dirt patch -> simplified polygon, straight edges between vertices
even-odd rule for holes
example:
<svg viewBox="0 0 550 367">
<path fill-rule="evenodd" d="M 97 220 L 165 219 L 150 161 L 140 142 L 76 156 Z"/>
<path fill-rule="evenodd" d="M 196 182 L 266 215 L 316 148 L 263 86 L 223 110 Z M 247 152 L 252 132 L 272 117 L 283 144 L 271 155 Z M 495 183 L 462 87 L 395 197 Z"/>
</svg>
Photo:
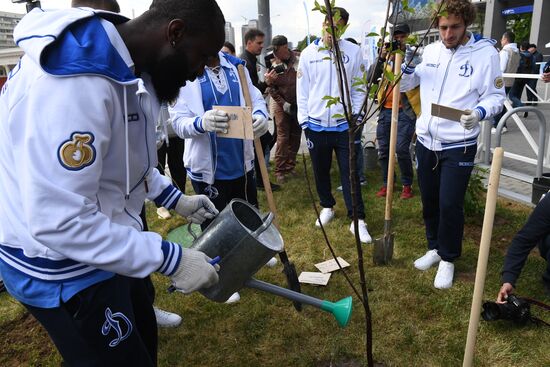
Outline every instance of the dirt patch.
<svg viewBox="0 0 550 367">
<path fill-rule="evenodd" d="M 28 313 L 24 313 L 21 317 L 17 319 L 5 324 L 0 331 L 0 348 L 1 352 L 0 364 L 4 366 L 18 366 L 31 364 L 29 358 L 46 359 L 55 352 L 55 348 L 44 328 L 39 324 L 33 316 Z M 24 350 L 28 350 L 29 345 L 32 345 L 33 357 L 29 356 Z"/>
<path fill-rule="evenodd" d="M 475 280 L 475 272 L 459 272 L 455 275 L 457 279 L 462 281 L 463 282 L 473 283 Z"/>
<path fill-rule="evenodd" d="M 317 362 L 314 367 L 361 367 L 366 365 L 362 362 L 357 360 L 349 360 L 345 361 L 323 361 Z M 384 363 L 376 362 L 374 364 L 375 367 L 383 367 L 387 366 Z"/>
</svg>

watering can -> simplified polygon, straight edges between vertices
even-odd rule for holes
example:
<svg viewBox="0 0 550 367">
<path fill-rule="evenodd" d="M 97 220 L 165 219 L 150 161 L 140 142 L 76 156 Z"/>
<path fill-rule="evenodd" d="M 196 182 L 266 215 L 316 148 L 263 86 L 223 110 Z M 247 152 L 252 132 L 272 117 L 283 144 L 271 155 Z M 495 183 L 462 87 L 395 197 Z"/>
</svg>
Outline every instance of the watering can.
<svg viewBox="0 0 550 367">
<path fill-rule="evenodd" d="M 273 214 L 269 213 L 263 218 L 257 209 L 242 199 L 234 199 L 227 205 L 201 234 L 196 239 L 190 247 L 205 253 L 211 258 L 220 257 L 219 282 L 214 286 L 199 290 L 206 298 L 218 302 L 225 302 L 234 292 L 238 292 L 243 287 L 253 288 L 298 302 L 316 307 L 333 314 L 340 326 L 344 327 L 348 324 L 352 310 L 352 297 L 347 297 L 335 303 L 319 299 L 275 285 L 254 279 L 253 275 L 265 265 L 267 261 L 284 248 L 283 239 L 276 227 L 272 224 Z"/>
<path fill-rule="evenodd" d="M 368 141 L 364 144 L 363 148 L 364 160 L 364 169 L 367 170 L 372 170 L 377 168 L 378 166 L 378 153 L 376 147 L 376 145 L 374 141 Z"/>
</svg>

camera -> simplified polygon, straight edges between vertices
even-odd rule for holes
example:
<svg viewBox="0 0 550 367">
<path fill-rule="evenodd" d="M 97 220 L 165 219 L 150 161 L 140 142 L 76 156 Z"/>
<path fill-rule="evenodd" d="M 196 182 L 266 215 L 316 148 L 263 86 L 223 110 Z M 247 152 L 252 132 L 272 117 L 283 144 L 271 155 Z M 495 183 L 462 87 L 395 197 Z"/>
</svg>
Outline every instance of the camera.
<svg viewBox="0 0 550 367">
<path fill-rule="evenodd" d="M 396 40 L 394 40 L 390 43 L 391 42 L 385 42 L 384 47 L 385 45 L 385 49 L 394 51 L 399 49 L 400 47 L 400 41 Z"/>
<path fill-rule="evenodd" d="M 38 0 L 12 0 L 12 3 L 26 3 L 26 7 L 27 13 L 34 9 L 35 8 L 40 8 L 41 6 L 40 1 Z"/>
<path fill-rule="evenodd" d="M 274 71 L 278 74 L 283 74 L 286 70 L 287 69 L 287 65 L 283 63 L 274 63 L 275 56 L 273 52 L 274 51 L 269 51 L 264 58 L 266 68 L 271 71 L 272 70 L 276 70 Z"/>
<path fill-rule="evenodd" d="M 519 324 L 524 324 L 531 319 L 530 310 L 530 304 L 524 300 L 511 294 L 507 297 L 506 303 L 500 304 L 493 302 L 484 302 L 483 307 L 482 316 L 485 321 L 493 321 L 501 319 L 504 320 L 509 320 Z"/>
<path fill-rule="evenodd" d="M 550 62 L 547 62 L 547 63 L 544 68 L 543 73 L 550 73 Z"/>
</svg>

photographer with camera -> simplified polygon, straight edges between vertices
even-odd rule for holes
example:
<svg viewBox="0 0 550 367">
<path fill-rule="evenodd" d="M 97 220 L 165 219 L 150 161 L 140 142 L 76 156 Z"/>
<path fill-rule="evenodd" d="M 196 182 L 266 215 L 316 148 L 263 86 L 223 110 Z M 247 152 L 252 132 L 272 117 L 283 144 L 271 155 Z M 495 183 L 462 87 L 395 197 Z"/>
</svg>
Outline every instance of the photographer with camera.
<svg viewBox="0 0 550 367">
<path fill-rule="evenodd" d="M 502 285 L 497 295 L 497 303 L 505 303 L 509 295 L 513 293 L 518 278 L 530 252 L 533 248 L 538 246 L 540 256 L 544 258 L 547 262 L 546 269 L 542 276 L 542 280 L 545 292 L 550 298 L 550 195 L 546 194 L 535 208 L 525 224 L 515 236 L 512 241 L 507 251 L 502 272 Z"/>
<path fill-rule="evenodd" d="M 402 191 L 400 199 L 407 199 L 412 198 L 413 169 L 410 151 L 410 144 L 415 130 L 416 118 L 420 113 L 419 87 L 411 88 L 405 83 L 401 83 L 400 87 L 401 97 L 400 95 L 396 152 L 401 174 Z M 379 114 L 376 135 L 378 143 L 378 156 L 382 170 L 383 185 L 375 195 L 379 197 L 386 197 L 389 154 L 389 142 L 392 117 L 393 89 L 387 79 L 383 78 L 378 90 L 378 102 L 383 104 Z M 393 30 L 393 39 L 392 43 L 387 42 L 382 49 L 369 79 L 376 82 L 382 76 L 384 68 L 391 72 L 394 57 L 391 52 L 399 49 L 405 52 L 405 42 L 411 31 L 407 23 L 396 24 Z"/>
<path fill-rule="evenodd" d="M 286 176 L 292 175 L 296 164 L 296 156 L 299 149 L 301 138 L 301 129 L 297 120 L 296 89 L 297 65 L 298 61 L 294 54 L 288 47 L 287 37 L 279 35 L 272 39 L 272 50 L 265 58 L 269 73 L 265 73 L 265 79 L 268 86 L 267 91 L 275 102 L 274 107 L 274 113 L 277 142 L 275 157 L 275 173 L 278 184 L 284 183 Z"/>
</svg>

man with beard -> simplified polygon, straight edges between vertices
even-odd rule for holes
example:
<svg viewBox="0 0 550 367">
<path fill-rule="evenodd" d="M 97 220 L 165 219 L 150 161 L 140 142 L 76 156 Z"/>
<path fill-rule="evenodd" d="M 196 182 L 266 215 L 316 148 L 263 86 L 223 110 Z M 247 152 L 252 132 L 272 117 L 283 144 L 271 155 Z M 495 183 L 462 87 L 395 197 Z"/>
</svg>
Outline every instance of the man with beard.
<svg viewBox="0 0 550 367">
<path fill-rule="evenodd" d="M 215 284 L 218 278 L 216 268 L 205 254 L 163 240 L 157 233 L 143 231 L 139 213 L 146 197 L 198 223 L 215 216 L 217 211 L 205 195 L 185 196 L 156 171 L 155 123 L 161 102 L 174 100 L 185 81 L 195 79 L 203 70 L 207 57 L 216 55 L 224 40 L 224 16 L 214 0 L 154 0 L 149 10 L 133 20 L 114 14 L 82 8 L 53 11 L 34 10 L 22 19 L 13 35 L 26 54 L 10 75 L 0 94 L 0 168 L 4 173 L 0 178 L 0 270 L 7 289 L 45 327 L 67 365 L 112 365 L 155 366 L 157 358 L 157 332 L 154 311 L 143 279 L 155 271 L 168 276 L 175 287 L 185 293 Z"/>
<path fill-rule="evenodd" d="M 422 202 L 428 249 L 427 253 L 413 263 L 418 270 L 426 270 L 439 262 L 439 266 L 434 282 L 435 289 L 451 288 L 454 274 L 454 262 L 461 254 L 464 220 L 463 203 L 470 176 L 473 168 L 477 145 L 477 137 L 480 131 L 479 121 L 496 115 L 502 108 L 505 96 L 499 57 L 493 41 L 467 31 L 467 27 L 475 20 L 475 7 L 469 0 L 446 0 L 443 7 L 445 16 L 437 15 L 436 21 L 441 41 L 427 46 L 423 53 L 422 60 L 418 65 L 413 49 L 407 46 L 404 69 L 403 82 L 411 82 L 410 78 L 416 78 L 414 85 L 420 84 L 421 114 L 417 120 L 416 129 L 418 140 L 416 145 L 417 173 Z M 433 102 L 464 111 L 459 122 L 431 115 Z"/>
</svg>

